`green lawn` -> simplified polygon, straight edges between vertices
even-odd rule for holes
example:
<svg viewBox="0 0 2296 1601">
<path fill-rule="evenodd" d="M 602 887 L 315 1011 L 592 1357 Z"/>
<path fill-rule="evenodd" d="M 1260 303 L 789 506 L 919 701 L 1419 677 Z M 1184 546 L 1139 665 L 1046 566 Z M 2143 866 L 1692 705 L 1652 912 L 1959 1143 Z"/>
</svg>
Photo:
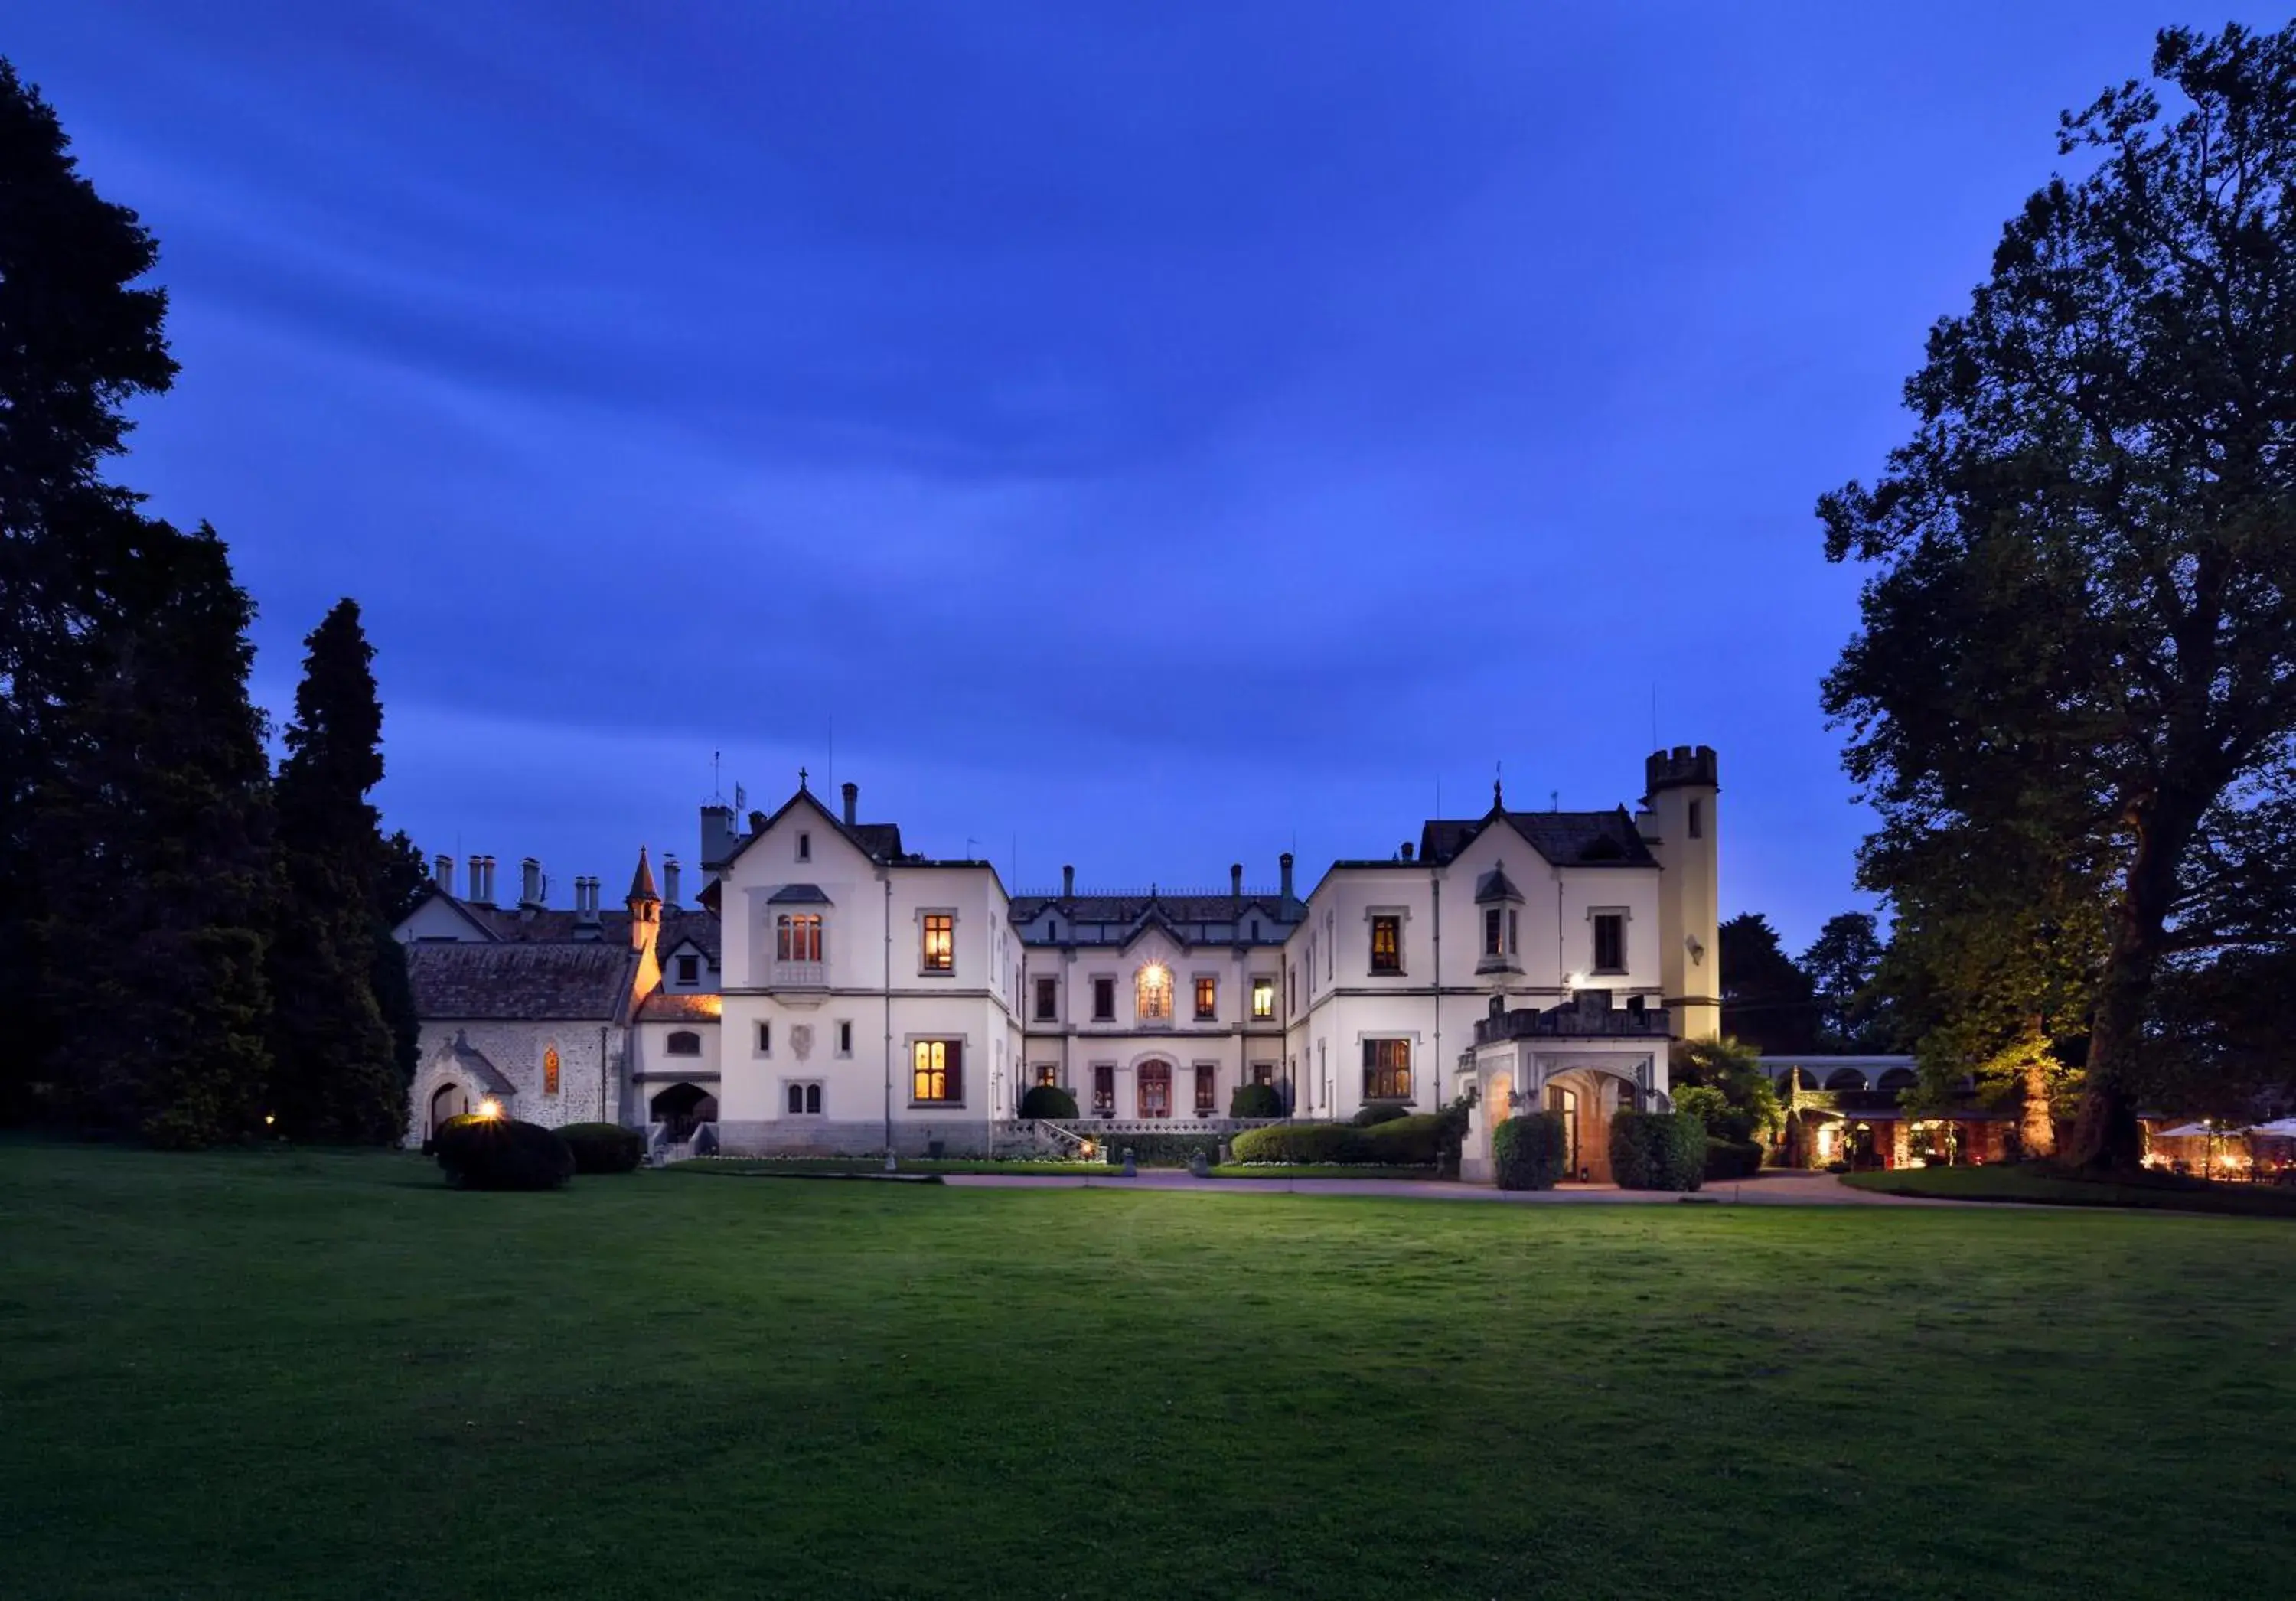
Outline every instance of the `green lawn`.
<svg viewBox="0 0 2296 1601">
<path fill-rule="evenodd" d="M 1963 1200 L 2069 1206 L 2137 1208 L 2296 1219 L 2296 1190 L 2263 1186 L 2213 1182 L 2165 1173 L 2145 1173 L 2113 1178 L 2075 1177 L 2024 1166 L 1990 1165 L 1909 1169 L 1846 1175 L 1845 1181 L 1855 1186 L 1887 1194 Z"/>
<path fill-rule="evenodd" d="M 947 1596 L 1720 1597 L 2260 1596 L 2286 1592 L 2296 1532 L 2289 1424 L 2296 1414 L 2296 1227 L 2241 1218 L 1871 1208 L 1527 1207 L 1305 1195 L 726 1182 L 644 1171 L 538 1195 L 450 1193 L 417 1158 L 280 1154 L 184 1157 L 0 1144 L 0 1595 L 14 1597 Z"/>
</svg>

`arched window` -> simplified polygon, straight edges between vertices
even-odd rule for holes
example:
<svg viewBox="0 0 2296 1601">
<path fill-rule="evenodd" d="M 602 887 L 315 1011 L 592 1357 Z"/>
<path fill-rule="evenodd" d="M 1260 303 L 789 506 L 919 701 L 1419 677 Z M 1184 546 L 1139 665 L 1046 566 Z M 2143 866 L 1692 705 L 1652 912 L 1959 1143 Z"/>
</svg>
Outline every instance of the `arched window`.
<svg viewBox="0 0 2296 1601">
<path fill-rule="evenodd" d="M 665 1043 L 665 1053 L 671 1055 L 699 1056 L 701 1053 L 701 1035 L 692 1030 L 676 1030 L 668 1034 Z"/>
<path fill-rule="evenodd" d="M 1841 1068 L 1830 1074 L 1825 1082 L 1827 1091 L 1842 1091 L 1863 1090 L 1868 1087 L 1864 1072 L 1853 1068 Z"/>
<path fill-rule="evenodd" d="M 543 1060 L 543 1088 L 545 1095 L 554 1096 L 560 1093 L 561 1070 L 561 1056 L 555 1045 L 545 1047 Z"/>
<path fill-rule="evenodd" d="M 1160 964 L 1151 964 L 1140 969 L 1136 978 L 1136 1015 L 1141 1022 L 1170 1020 L 1172 1002 L 1172 980 L 1169 971 Z"/>
</svg>

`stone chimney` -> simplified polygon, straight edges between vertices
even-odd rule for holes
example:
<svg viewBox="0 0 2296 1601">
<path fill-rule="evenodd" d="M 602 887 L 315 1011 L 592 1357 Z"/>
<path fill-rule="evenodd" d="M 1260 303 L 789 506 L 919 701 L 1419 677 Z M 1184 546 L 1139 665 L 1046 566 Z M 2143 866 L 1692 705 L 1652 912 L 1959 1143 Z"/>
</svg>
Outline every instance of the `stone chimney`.
<svg viewBox="0 0 2296 1601">
<path fill-rule="evenodd" d="M 761 834 L 766 825 L 767 815 L 763 810 L 754 809 L 748 814 L 749 831 L 751 835 Z"/>
<path fill-rule="evenodd" d="M 1288 902 L 1294 898 L 1293 883 L 1294 858 L 1292 853 L 1286 851 L 1279 857 L 1280 874 L 1280 893 L 1283 899 Z"/>
<path fill-rule="evenodd" d="M 496 859 L 490 853 L 483 858 L 485 878 L 484 903 L 491 906 L 496 904 Z"/>
<path fill-rule="evenodd" d="M 544 895 L 542 865 L 537 858 L 528 857 L 521 860 L 521 884 L 520 907 L 521 911 L 530 913 L 543 909 Z"/>
<path fill-rule="evenodd" d="M 705 874 L 716 873 L 731 856 L 739 842 L 734 830 L 733 809 L 721 803 L 712 803 L 701 807 L 700 865 Z"/>
<path fill-rule="evenodd" d="M 1406 841 L 1400 845 L 1399 859 L 1406 864 L 1414 860 L 1414 847 L 1412 842 Z"/>
<path fill-rule="evenodd" d="M 857 823 L 857 784 L 849 781 L 841 786 L 843 821 L 849 828 Z"/>
<path fill-rule="evenodd" d="M 486 900 L 485 889 L 484 856 L 474 854 L 468 858 L 467 899 L 474 903 L 484 904 Z"/>
<path fill-rule="evenodd" d="M 1062 899 L 1073 899 L 1075 895 L 1075 881 L 1076 868 L 1071 865 L 1064 865 L 1062 870 Z"/>
<path fill-rule="evenodd" d="M 449 896 L 453 894 L 455 863 L 452 855 L 439 854 L 434 859 L 434 882 L 439 890 Z"/>
<path fill-rule="evenodd" d="M 1242 883 L 1243 868 L 1242 863 L 1231 864 L 1230 871 L 1232 900 L 1240 902 L 1242 898 Z"/>
<path fill-rule="evenodd" d="M 666 852 L 662 866 L 662 888 L 665 905 L 668 909 L 676 910 L 679 906 L 681 871 L 680 866 L 676 856 Z"/>
</svg>

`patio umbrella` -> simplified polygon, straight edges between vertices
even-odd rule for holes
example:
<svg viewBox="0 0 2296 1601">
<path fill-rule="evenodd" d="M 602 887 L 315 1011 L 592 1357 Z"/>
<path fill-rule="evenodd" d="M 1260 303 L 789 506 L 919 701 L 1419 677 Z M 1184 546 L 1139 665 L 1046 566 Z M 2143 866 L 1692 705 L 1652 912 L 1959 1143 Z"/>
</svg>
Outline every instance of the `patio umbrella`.
<svg viewBox="0 0 2296 1601">
<path fill-rule="evenodd" d="M 2287 1117 L 2259 1124 L 2251 1130 L 2251 1134 L 2280 1138 L 2296 1138 L 2296 1117 Z"/>
</svg>

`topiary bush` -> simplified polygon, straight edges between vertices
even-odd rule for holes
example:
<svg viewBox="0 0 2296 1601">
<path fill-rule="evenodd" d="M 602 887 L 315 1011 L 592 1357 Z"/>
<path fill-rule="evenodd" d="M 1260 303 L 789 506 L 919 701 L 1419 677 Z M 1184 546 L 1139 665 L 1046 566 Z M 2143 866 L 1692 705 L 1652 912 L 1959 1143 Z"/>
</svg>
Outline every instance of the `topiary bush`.
<svg viewBox="0 0 2296 1601">
<path fill-rule="evenodd" d="M 1447 1125 L 1443 1115 L 1433 1113 L 1418 1113 L 1384 1121 L 1362 1130 L 1359 1137 L 1365 1161 L 1377 1164 L 1433 1168 L 1441 1164 Z"/>
<path fill-rule="evenodd" d="M 1078 1117 L 1078 1106 L 1072 1094 L 1062 1086 L 1040 1084 L 1031 1087 L 1025 1094 L 1020 1104 L 1018 1115 L 1021 1120 L 1070 1120 Z"/>
<path fill-rule="evenodd" d="M 1353 1127 L 1366 1128 L 1405 1118 L 1410 1114 L 1408 1107 L 1392 1103 L 1374 1103 L 1364 1105 L 1350 1121 Z"/>
<path fill-rule="evenodd" d="M 1228 1117 L 1241 1120 L 1279 1118 L 1285 1114 L 1281 1091 L 1274 1085 L 1252 1083 L 1237 1085 L 1232 1093 Z"/>
<path fill-rule="evenodd" d="M 1568 1143 L 1564 1124 L 1560 1114 L 1540 1111 L 1513 1117 L 1499 1123 L 1493 1133 L 1493 1161 L 1496 1186 L 1504 1190 L 1525 1191 L 1552 1189 L 1565 1175 Z"/>
<path fill-rule="evenodd" d="M 1758 1142 L 1716 1139 L 1710 1137 L 1706 1143 L 1703 1175 L 1709 1181 L 1726 1181 L 1752 1178 L 1759 1174 L 1765 1156 L 1764 1147 Z"/>
<path fill-rule="evenodd" d="M 575 1157 L 570 1145 L 553 1129 L 508 1118 L 476 1118 L 464 1122 L 458 1119 L 441 1128 L 436 1142 L 438 1162 L 450 1183 L 462 1189 L 539 1190 L 562 1186 L 575 1172 Z"/>
<path fill-rule="evenodd" d="M 1210 1161 L 1217 1161 L 1220 1137 L 1213 1131 L 1186 1132 L 1177 1130 L 1170 1132 L 1111 1134 L 1105 1137 L 1095 1136 L 1101 1157 L 1111 1165 L 1119 1165 L 1124 1152 L 1130 1151 L 1138 1167 L 1185 1167 L 1193 1154 L 1201 1151 Z M 1092 1134 L 1088 1125 L 1082 1132 Z"/>
<path fill-rule="evenodd" d="M 1693 1192 L 1700 1188 L 1705 1173 L 1707 1136 L 1703 1121 L 1694 1113 L 1620 1112 L 1613 1115 L 1611 1127 L 1610 1151 L 1613 1180 L 1623 1188 Z"/>
<path fill-rule="evenodd" d="M 562 1126 L 555 1131 L 571 1150 L 577 1174 L 609 1174 L 630 1172 L 637 1168 L 645 1155 L 645 1137 L 640 1131 L 609 1123 L 593 1121 Z"/>
<path fill-rule="evenodd" d="M 1241 1163 L 1352 1163 L 1367 1160 L 1365 1132 L 1337 1123 L 1290 1123 L 1250 1130 L 1235 1135 L 1231 1145 L 1234 1160 Z"/>
</svg>

